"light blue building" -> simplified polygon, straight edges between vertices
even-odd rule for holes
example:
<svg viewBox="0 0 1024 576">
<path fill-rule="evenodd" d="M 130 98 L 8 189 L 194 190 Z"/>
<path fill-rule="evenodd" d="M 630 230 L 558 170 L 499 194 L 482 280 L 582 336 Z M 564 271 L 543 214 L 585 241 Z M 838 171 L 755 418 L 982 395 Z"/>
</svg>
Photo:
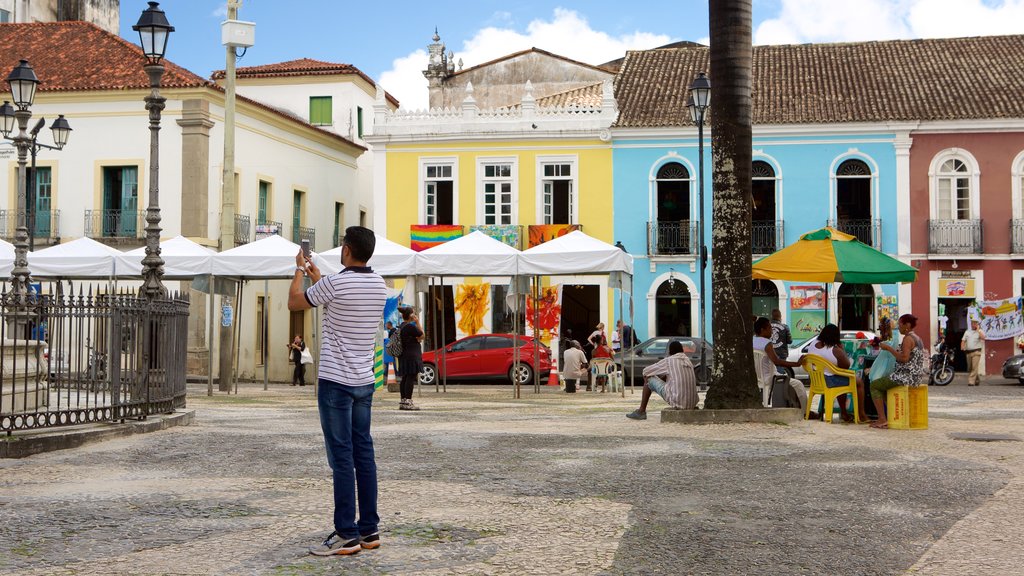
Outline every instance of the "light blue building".
<svg viewBox="0 0 1024 576">
<path fill-rule="evenodd" d="M 687 87 L 696 74 L 706 69 L 707 48 L 684 48 L 629 52 L 615 84 L 620 117 L 612 129 L 615 237 L 634 257 L 634 325 L 640 338 L 658 335 L 699 335 L 699 322 L 704 321 L 710 339 L 711 297 L 707 294 L 707 315 L 702 321 L 699 308 L 698 173 L 697 129 L 689 119 L 686 107 Z M 791 99 L 814 99 L 786 80 L 783 73 L 755 66 L 755 91 L 752 181 L 754 259 L 795 242 L 802 234 L 831 224 L 888 253 L 899 254 L 897 191 L 909 146 L 905 125 L 882 122 L 854 122 L 842 107 L 797 107 Z M 752 308 L 754 315 L 766 315 L 777 307 L 794 329 L 794 339 L 815 333 L 825 319 L 824 297 L 813 298 L 822 285 L 756 280 Z M 895 312 L 895 301 L 882 298 L 897 296 L 897 286 L 830 285 L 828 318 L 844 329 L 875 329 L 881 315 Z M 814 83 L 824 93 L 845 93 L 849 80 L 823 66 L 820 77 L 807 78 L 809 68 L 802 68 L 794 81 Z M 705 128 L 705 241 L 711 251 L 712 174 L 710 129 Z M 786 63 L 786 49 L 801 50 L 803 46 L 755 47 L 755 63 L 760 49 Z M 774 86 L 780 92 L 769 103 L 758 100 Z M 707 272 L 707 290 L 714 290 L 711 278 L 712 251 Z M 712 77 L 711 124 L 713 129 L 714 81 Z"/>
</svg>

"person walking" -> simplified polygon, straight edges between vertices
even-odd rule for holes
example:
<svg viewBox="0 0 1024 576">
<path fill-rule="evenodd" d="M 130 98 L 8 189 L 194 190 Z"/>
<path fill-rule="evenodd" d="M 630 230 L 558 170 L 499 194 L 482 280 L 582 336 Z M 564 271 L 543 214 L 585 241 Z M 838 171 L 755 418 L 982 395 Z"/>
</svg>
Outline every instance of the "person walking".
<svg viewBox="0 0 1024 576">
<path fill-rule="evenodd" d="M 970 320 L 970 328 L 964 332 L 961 342 L 961 349 L 965 352 L 969 369 L 968 382 L 968 386 L 980 386 L 979 367 L 984 345 L 986 338 L 986 334 L 980 328 L 980 322 L 976 319 Z"/>
<path fill-rule="evenodd" d="M 302 361 L 302 352 L 307 348 L 300 334 L 296 334 L 292 342 L 287 345 L 291 359 L 294 364 L 293 373 L 293 378 L 291 386 L 305 386 L 305 367 Z"/>
<path fill-rule="evenodd" d="M 320 544 L 309 548 L 310 553 L 320 556 L 356 554 L 363 549 L 374 549 L 380 546 L 377 472 L 372 438 L 370 433 L 372 400 L 375 388 L 374 356 L 377 333 L 387 297 L 385 281 L 366 264 L 373 254 L 376 240 L 372 230 L 360 226 L 347 227 L 342 244 L 341 261 L 344 267 L 341 272 L 324 277 L 316 266 L 300 250 L 296 257 L 296 270 L 289 288 L 288 307 L 289 311 L 303 311 L 321 305 L 324 309 L 321 325 L 321 350 L 318 367 L 318 408 L 328 461 L 333 473 L 333 532 Z M 314 284 L 303 291 L 303 278 L 306 274 Z"/>
<path fill-rule="evenodd" d="M 402 353 L 399 359 L 398 370 L 397 374 L 400 378 L 400 399 L 399 410 L 418 411 L 419 407 L 413 404 L 412 397 L 415 385 L 423 368 L 421 343 L 424 334 L 418 323 L 418 317 L 415 313 L 413 308 L 408 306 L 400 308 L 403 319 L 396 337 L 400 337 L 402 344 Z"/>
<path fill-rule="evenodd" d="M 788 358 L 789 351 L 788 346 L 792 344 L 793 340 L 789 326 L 782 321 L 782 315 L 780 309 L 773 309 L 771 312 L 771 342 L 776 352 L 776 356 L 782 359 Z"/>
</svg>

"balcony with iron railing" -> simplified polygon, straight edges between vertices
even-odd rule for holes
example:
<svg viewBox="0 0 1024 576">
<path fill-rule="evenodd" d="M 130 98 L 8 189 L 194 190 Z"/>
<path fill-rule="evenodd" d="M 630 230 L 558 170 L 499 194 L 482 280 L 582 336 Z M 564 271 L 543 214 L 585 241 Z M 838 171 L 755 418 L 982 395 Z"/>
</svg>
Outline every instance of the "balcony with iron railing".
<svg viewBox="0 0 1024 576">
<path fill-rule="evenodd" d="M 969 220 L 944 220 L 933 219 L 928 221 L 929 239 L 929 254 L 983 254 L 983 228 L 981 219 Z"/>
<path fill-rule="evenodd" d="M 35 219 L 34 225 L 28 221 L 27 226 L 37 245 L 41 242 L 47 244 L 59 242 L 60 234 L 59 224 L 60 216 L 60 210 L 51 210 L 49 211 L 38 211 L 28 217 Z M 17 210 L 0 209 L 0 238 L 13 242 L 17 227 Z"/>
<path fill-rule="evenodd" d="M 836 220 L 828 220 L 827 225 L 835 228 L 841 232 L 854 236 L 863 243 L 873 247 L 877 249 L 881 249 L 881 219 L 858 219 L 840 218 Z"/>
<path fill-rule="evenodd" d="M 297 226 L 293 228 L 292 241 L 298 244 L 303 240 L 308 240 L 311 247 L 315 247 L 316 243 L 315 239 L 316 233 L 315 228 Z"/>
<path fill-rule="evenodd" d="M 234 244 L 238 246 L 246 244 L 250 242 L 251 234 L 251 219 L 249 215 L 242 215 L 236 214 L 234 217 Z"/>
<path fill-rule="evenodd" d="M 145 235 L 145 210 L 134 210 L 105 209 L 101 210 L 85 210 L 85 236 L 94 239 L 112 241 L 133 241 L 143 239 Z"/>
<path fill-rule="evenodd" d="M 765 220 L 767 221 L 753 220 L 752 225 L 751 252 L 755 255 L 764 255 L 771 254 L 780 249 L 784 246 L 784 224 L 783 220 Z"/>
<path fill-rule="evenodd" d="M 280 236 L 283 229 L 281 222 L 267 220 L 262 221 L 258 221 L 255 227 L 255 240 L 259 240 L 276 234 Z"/>
<path fill-rule="evenodd" d="M 699 245 L 698 232 L 698 223 L 690 220 L 668 221 L 663 220 L 647 223 L 647 254 L 653 256 L 695 256 L 698 252 Z"/>
<path fill-rule="evenodd" d="M 1010 219 L 1010 226 L 1011 248 L 1011 253 L 1016 254 L 1024 254 L 1024 219 Z"/>
</svg>

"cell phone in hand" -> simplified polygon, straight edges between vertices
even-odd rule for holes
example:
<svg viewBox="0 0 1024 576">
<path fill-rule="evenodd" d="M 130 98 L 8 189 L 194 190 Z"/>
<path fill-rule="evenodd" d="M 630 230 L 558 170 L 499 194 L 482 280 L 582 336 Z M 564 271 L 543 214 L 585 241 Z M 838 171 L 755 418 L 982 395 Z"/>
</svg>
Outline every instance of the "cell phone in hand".
<svg viewBox="0 0 1024 576">
<path fill-rule="evenodd" d="M 311 255 L 310 241 L 307 239 L 301 239 L 301 246 L 302 252 L 305 258 L 309 259 Z"/>
</svg>

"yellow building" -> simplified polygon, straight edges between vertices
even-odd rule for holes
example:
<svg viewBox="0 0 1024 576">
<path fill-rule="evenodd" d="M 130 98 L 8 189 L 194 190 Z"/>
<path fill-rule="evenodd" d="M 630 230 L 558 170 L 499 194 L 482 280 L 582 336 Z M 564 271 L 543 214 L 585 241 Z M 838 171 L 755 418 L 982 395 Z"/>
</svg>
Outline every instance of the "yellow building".
<svg viewBox="0 0 1024 576">
<path fill-rule="evenodd" d="M 478 229 L 521 250 L 550 237 L 577 226 L 587 234 L 609 243 L 615 243 L 612 212 L 612 152 L 609 128 L 617 113 L 610 80 L 535 99 L 529 80 L 520 88 L 521 98 L 513 106 L 482 110 L 475 101 L 473 84 L 467 81 L 461 107 L 424 111 L 391 111 L 379 91 L 372 133 L 366 137 L 374 153 L 374 228 L 396 242 L 417 249 Z M 444 286 L 429 289 L 433 297 L 415 296 L 425 311 L 428 348 L 432 348 L 442 338 L 438 321 L 442 296 L 446 312 L 444 342 L 475 332 L 511 332 L 513 317 L 505 302 L 509 278 L 444 278 Z M 605 276 L 555 276 L 544 282 L 558 289 L 555 333 L 571 328 L 575 338 L 584 341 L 599 321 L 610 325 L 611 296 Z M 481 321 L 462 321 L 461 312 L 451 312 L 470 293 L 486 293 L 485 312 Z"/>
</svg>

